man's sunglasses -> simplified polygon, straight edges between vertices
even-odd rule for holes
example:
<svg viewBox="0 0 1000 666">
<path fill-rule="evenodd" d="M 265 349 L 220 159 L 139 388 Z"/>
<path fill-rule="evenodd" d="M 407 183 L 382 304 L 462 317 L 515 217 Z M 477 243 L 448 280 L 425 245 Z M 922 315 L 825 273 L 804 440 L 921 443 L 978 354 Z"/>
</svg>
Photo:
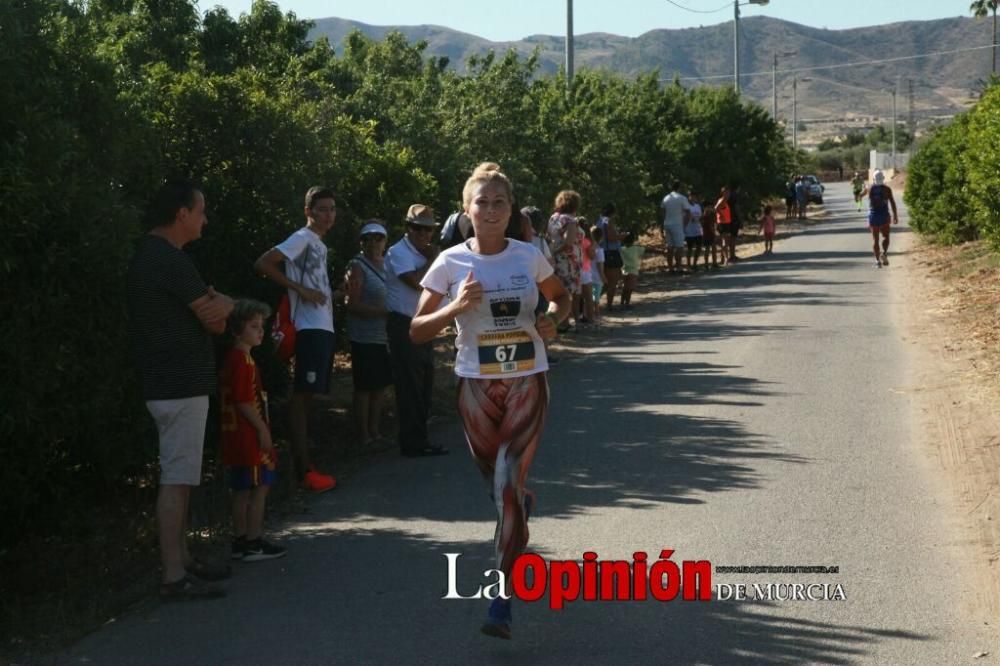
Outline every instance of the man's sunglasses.
<svg viewBox="0 0 1000 666">
<path fill-rule="evenodd" d="M 381 234 L 367 234 L 362 236 L 361 235 L 361 240 L 366 242 L 368 241 L 383 240 L 387 237 Z"/>
<path fill-rule="evenodd" d="M 408 224 L 409 228 L 414 231 L 421 232 L 431 233 L 434 231 L 434 227 L 422 225 L 414 224 Z"/>
</svg>

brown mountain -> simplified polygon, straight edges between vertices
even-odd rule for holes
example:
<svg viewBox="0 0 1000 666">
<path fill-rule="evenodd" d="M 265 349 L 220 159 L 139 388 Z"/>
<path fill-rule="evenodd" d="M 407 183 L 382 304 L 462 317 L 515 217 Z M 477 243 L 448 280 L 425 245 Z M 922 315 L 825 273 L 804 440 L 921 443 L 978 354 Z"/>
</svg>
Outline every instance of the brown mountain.
<svg viewBox="0 0 1000 666">
<path fill-rule="evenodd" d="M 990 44 L 991 22 L 964 17 L 926 21 L 914 21 L 843 30 L 820 29 L 758 15 L 741 20 L 741 78 L 744 94 L 770 109 L 772 97 L 772 53 L 796 51 L 797 55 L 779 60 L 779 69 L 839 66 L 799 73 L 798 91 L 798 117 L 816 125 L 828 120 L 838 125 L 842 119 L 883 121 L 891 116 L 892 90 L 898 84 L 897 113 L 903 123 L 910 113 L 911 95 L 914 119 L 920 127 L 936 117 L 952 115 L 964 109 L 979 83 L 989 75 L 990 49 L 877 64 L 841 65 L 912 56 Z M 632 38 L 598 32 L 575 36 L 576 68 L 608 69 L 628 76 L 657 69 L 666 81 L 680 76 L 684 85 L 731 85 L 733 68 L 733 26 L 732 21 L 712 26 L 675 30 L 657 29 Z M 542 73 L 554 73 L 563 65 L 563 36 L 532 35 L 515 42 L 495 42 L 440 26 L 373 26 L 337 18 L 317 19 L 311 38 L 326 35 L 337 50 L 349 31 L 356 29 L 377 40 L 392 30 L 399 30 L 411 41 L 426 40 L 428 55 L 445 56 L 461 71 L 468 56 L 513 48 L 525 55 L 539 48 Z M 793 73 L 778 74 L 779 117 L 790 117 Z M 688 77 L 722 77 L 701 80 Z"/>
</svg>

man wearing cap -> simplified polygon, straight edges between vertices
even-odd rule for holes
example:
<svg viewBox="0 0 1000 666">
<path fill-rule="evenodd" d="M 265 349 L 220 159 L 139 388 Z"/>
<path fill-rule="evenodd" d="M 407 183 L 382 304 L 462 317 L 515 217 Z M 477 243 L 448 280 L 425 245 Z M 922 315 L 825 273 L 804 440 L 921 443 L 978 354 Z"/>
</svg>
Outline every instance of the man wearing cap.
<svg viewBox="0 0 1000 666">
<path fill-rule="evenodd" d="M 422 288 L 419 283 L 440 250 L 431 243 L 436 226 L 433 210 L 424 204 L 415 204 L 409 207 L 406 218 L 406 232 L 403 238 L 388 250 L 385 263 L 387 278 L 386 286 L 387 328 L 399 423 L 399 444 L 402 455 L 412 457 L 448 454 L 445 448 L 430 445 L 427 425 L 431 404 L 433 384 L 433 343 L 414 344 L 409 336 L 410 323 L 415 313 Z"/>
<path fill-rule="evenodd" d="M 873 176 L 873 186 L 862 193 L 862 197 L 867 195 L 869 199 L 869 228 L 872 235 L 873 251 L 875 258 L 875 267 L 880 268 L 889 264 L 887 255 L 890 241 L 890 206 L 891 208 L 891 224 L 898 224 L 898 212 L 891 188 L 885 184 L 885 178 L 882 170 L 875 170 Z M 881 252 L 879 245 L 879 235 L 882 235 Z"/>
<path fill-rule="evenodd" d="M 296 333 L 295 346 L 294 388 L 290 408 L 293 462 L 304 489 L 315 492 L 324 492 L 336 487 L 336 478 L 313 469 L 308 454 L 308 413 L 312 398 L 315 394 L 326 394 L 329 390 L 335 342 L 332 304 L 335 296 L 330 284 L 327 261 L 327 246 L 322 239 L 336 221 L 336 205 L 334 192 L 328 188 L 314 186 L 306 192 L 304 213 L 307 225 L 292 234 L 284 241 L 259 257 L 253 265 L 256 271 L 287 289 Z"/>
</svg>

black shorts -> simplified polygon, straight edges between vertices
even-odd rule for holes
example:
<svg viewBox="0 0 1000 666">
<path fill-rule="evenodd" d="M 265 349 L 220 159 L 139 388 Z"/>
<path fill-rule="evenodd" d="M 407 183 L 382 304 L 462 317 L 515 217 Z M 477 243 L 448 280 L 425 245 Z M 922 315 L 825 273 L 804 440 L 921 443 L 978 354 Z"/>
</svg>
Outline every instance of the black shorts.
<svg viewBox="0 0 1000 666">
<path fill-rule="evenodd" d="M 703 245 L 703 236 L 686 236 L 685 240 L 687 247 L 692 249 L 701 248 Z"/>
<path fill-rule="evenodd" d="M 730 236 L 734 239 L 737 237 L 741 228 L 741 224 L 734 222 L 730 223 L 728 231 Z"/>
<path fill-rule="evenodd" d="M 619 250 L 605 250 L 605 259 L 604 264 L 605 268 L 618 269 L 623 267 L 623 260 Z"/>
<path fill-rule="evenodd" d="M 373 391 L 382 389 L 392 384 L 393 379 L 387 344 L 377 343 L 362 343 L 351 341 L 352 376 L 354 389 L 358 391 Z"/>
<path fill-rule="evenodd" d="M 322 394 L 328 393 L 332 371 L 335 337 L 333 332 L 320 329 L 304 329 L 296 332 L 295 351 L 295 369 L 294 392 L 299 393 Z"/>
</svg>

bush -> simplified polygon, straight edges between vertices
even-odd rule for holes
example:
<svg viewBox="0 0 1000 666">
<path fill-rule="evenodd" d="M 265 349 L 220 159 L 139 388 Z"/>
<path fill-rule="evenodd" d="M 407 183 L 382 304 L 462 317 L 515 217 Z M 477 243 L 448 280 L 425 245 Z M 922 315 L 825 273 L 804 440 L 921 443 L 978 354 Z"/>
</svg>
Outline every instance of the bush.
<svg viewBox="0 0 1000 666">
<path fill-rule="evenodd" d="M 994 78 L 987 86 L 976 106 L 971 110 L 957 117 L 953 123 L 937 130 L 920 148 L 911 161 L 905 199 L 911 210 L 911 218 L 914 228 L 940 242 L 953 243 L 983 237 L 1000 251 L 1000 189 L 997 185 L 1000 174 L 1000 79 Z"/>
<path fill-rule="evenodd" d="M 986 91 L 970 116 L 968 123 L 967 153 L 965 159 L 967 186 L 973 214 L 981 229 L 982 236 L 987 239 L 994 248 L 1000 249 L 1000 83 L 996 82 Z"/>
<path fill-rule="evenodd" d="M 85 22 L 66 4 L 38 2 L 0 4 L 0 70 L 0 107 L 0 197 L 4 202 L 0 248 L 5 330 L 0 362 L 7 376 L 0 387 L 0 438 L 8 464 L 0 466 L 0 502 L 7 513 L 0 532 L 0 553 L 29 529 L 51 529 L 67 518 L 85 515 L 90 503 L 124 478 L 140 472 L 155 459 L 148 421 L 138 400 L 124 321 L 123 275 L 137 230 L 135 201 L 121 189 L 118 175 L 131 169 L 126 134 L 116 131 L 128 122 L 117 104 L 113 70 L 98 59 Z"/>
<path fill-rule="evenodd" d="M 911 224 L 915 230 L 939 242 L 948 244 L 974 239 L 978 231 L 969 196 L 966 167 L 969 115 L 964 113 L 950 125 L 936 131 L 930 139 L 923 144 L 910 162 L 904 199 L 910 211 Z"/>
<path fill-rule="evenodd" d="M 593 217 L 607 201 L 615 201 L 628 228 L 654 225 L 667 183 L 678 177 L 708 195 L 736 180 L 750 202 L 778 193 L 794 159 L 778 127 L 761 107 L 743 102 L 727 89 L 685 89 L 659 85 L 657 72 L 631 80 L 600 72 L 581 72 L 569 97 L 562 76 L 538 77 L 535 58 L 485 56 L 470 62 L 469 75 L 459 76 L 396 33 L 377 43 L 353 33 L 343 56 L 336 57 L 325 41 L 306 43 L 308 24 L 262 0 L 236 21 L 219 8 L 202 18 L 191 0 L 150 3 L 128 0 L 36 0 L 0 5 L 0 190 L 5 206 L 0 254 L 7 335 L 0 359 L 8 374 L 0 390 L 0 436 L 9 465 L 0 466 L 0 500 L 7 510 L 0 535 L 0 553 L 27 533 L 57 533 L 73 523 L 84 524 L 95 508 L 153 480 L 156 436 L 140 399 L 124 321 L 124 275 L 146 197 L 164 178 L 179 175 L 201 181 L 209 206 L 205 237 L 189 248 L 207 281 L 226 294 L 277 300 L 273 288 L 252 273 L 252 260 L 303 223 L 303 193 L 314 183 L 338 188 L 338 223 L 328 237 L 335 279 L 357 247 L 356 228 L 365 217 L 382 217 L 398 238 L 407 206 L 417 201 L 434 204 L 441 215 L 458 205 L 462 183 L 477 162 L 498 160 L 513 177 L 521 201 L 548 209 L 558 189 L 577 188 L 584 196 L 584 214 Z"/>
</svg>

